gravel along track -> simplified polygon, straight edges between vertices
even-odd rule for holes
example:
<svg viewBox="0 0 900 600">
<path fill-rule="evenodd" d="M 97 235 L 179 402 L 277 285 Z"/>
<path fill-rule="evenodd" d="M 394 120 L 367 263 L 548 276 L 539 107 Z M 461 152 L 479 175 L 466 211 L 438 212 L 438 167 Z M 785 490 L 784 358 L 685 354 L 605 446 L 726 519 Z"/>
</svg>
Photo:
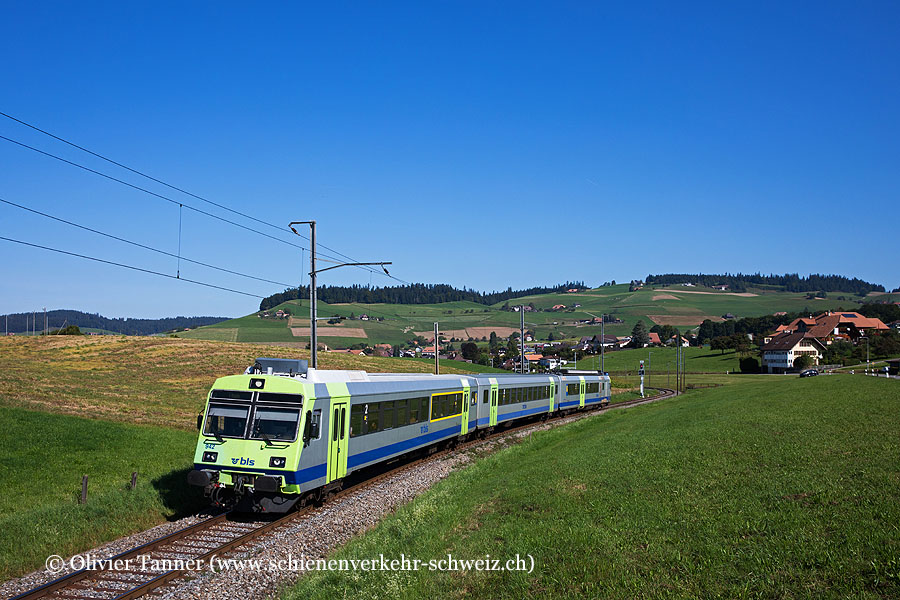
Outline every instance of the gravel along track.
<svg viewBox="0 0 900 600">
<path fill-rule="evenodd" d="M 382 518 L 447 476 L 482 455 L 513 444 L 534 432 L 573 422 L 600 413 L 588 411 L 549 421 L 533 423 L 441 453 L 346 492 L 318 508 L 303 512 L 287 523 L 221 556 L 225 558 L 256 561 L 264 567 L 244 570 L 226 570 L 194 572 L 188 577 L 179 578 L 153 592 L 153 596 L 169 600 L 204 599 L 256 600 L 272 596 L 282 587 L 302 576 L 302 570 L 264 568 L 271 561 L 283 561 L 288 557 L 310 559 L 323 558 L 356 535 L 374 527 Z M 83 553 L 98 557 L 110 557 L 202 521 L 206 517 L 192 516 L 125 537 Z M 51 575 L 44 569 L 0 585 L 0 598 L 14 597 L 68 573 L 64 571 Z M 671 390 L 660 390 L 660 395 L 612 405 L 605 410 L 624 408 L 655 401 L 672 395 Z M 78 596 L 111 599 L 119 595 L 113 591 L 79 589 Z M 129 576 L 122 573 L 122 593 L 127 589 Z M 47 597 L 64 597 L 53 594 Z"/>
</svg>

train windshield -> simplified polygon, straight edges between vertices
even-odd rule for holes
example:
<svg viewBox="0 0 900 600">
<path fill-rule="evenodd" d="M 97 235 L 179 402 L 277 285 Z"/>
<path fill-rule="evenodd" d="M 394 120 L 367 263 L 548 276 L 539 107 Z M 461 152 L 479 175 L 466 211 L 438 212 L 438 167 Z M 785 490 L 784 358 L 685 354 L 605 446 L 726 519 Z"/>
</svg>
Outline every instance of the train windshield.
<svg viewBox="0 0 900 600">
<path fill-rule="evenodd" d="M 270 408 L 257 408 L 254 416 L 253 425 L 251 429 L 251 439 L 263 439 L 287 441 L 293 441 L 296 437 L 299 420 L 299 411 L 294 409 Z"/>
<path fill-rule="evenodd" d="M 233 406 L 228 406 L 210 403 L 205 425 L 204 434 L 212 436 L 217 435 L 224 437 L 243 438 L 245 433 L 248 417 L 249 407 Z"/>
</svg>

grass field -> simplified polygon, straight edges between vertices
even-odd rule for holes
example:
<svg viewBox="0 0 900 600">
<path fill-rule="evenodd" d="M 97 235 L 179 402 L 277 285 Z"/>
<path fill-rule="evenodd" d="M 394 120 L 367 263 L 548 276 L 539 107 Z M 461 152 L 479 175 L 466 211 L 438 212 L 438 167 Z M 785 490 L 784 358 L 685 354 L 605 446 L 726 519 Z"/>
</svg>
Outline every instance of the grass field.
<svg viewBox="0 0 900 600">
<path fill-rule="evenodd" d="M 200 507 L 201 494 L 185 485 L 186 470 L 191 466 L 196 434 L 163 428 L 129 425 L 6 407 L 0 413 L 0 447 L 4 447 L 4 459 L 0 464 L 0 481 L 4 485 L 0 499 L 0 581 L 38 568 L 50 554 L 70 555 L 117 537 L 145 529 L 169 518 Z M 89 475 L 88 503 L 78 504 L 82 477 Z M 137 487 L 132 491 L 127 489 L 133 471 L 139 472 Z"/>
<path fill-rule="evenodd" d="M 705 318 L 719 319 L 728 312 L 740 317 L 765 315 L 780 311 L 793 312 L 819 312 L 840 307 L 848 310 L 858 307 L 860 299 L 852 294 L 833 293 L 823 300 L 808 300 L 805 293 L 791 293 L 760 289 L 749 290 L 747 294 L 735 294 L 703 288 L 684 288 L 679 286 L 648 288 L 629 293 L 627 285 L 617 285 L 571 294 L 564 293 L 529 296 L 509 301 L 510 305 L 534 303 L 536 308 L 547 309 L 559 304 L 572 308 L 573 312 L 528 312 L 525 317 L 528 329 L 534 330 L 539 340 L 547 339 L 551 331 L 557 339 L 599 334 L 599 325 L 581 325 L 576 323 L 606 313 L 622 319 L 623 323 L 606 326 L 606 334 L 627 335 L 638 320 L 643 319 L 648 328 L 655 322 L 689 328 L 697 326 Z M 331 305 L 319 302 L 319 316 L 358 316 L 365 314 L 385 321 L 345 321 L 344 326 L 365 329 L 368 338 L 344 337 L 323 337 L 319 340 L 334 347 L 345 347 L 360 342 L 402 344 L 411 339 L 416 331 L 430 332 L 436 320 L 443 331 L 460 330 L 479 327 L 518 328 L 520 316 L 515 312 L 500 310 L 504 303 L 488 306 L 470 302 L 455 302 L 427 305 L 343 304 Z M 308 338 L 292 336 L 286 319 L 261 319 L 255 314 L 177 334 L 186 338 L 246 342 L 279 342 L 308 341 Z M 271 310 L 286 309 L 302 320 L 309 312 L 308 300 L 287 302 Z"/>
<path fill-rule="evenodd" d="M 606 372 L 617 374 L 638 372 L 640 359 L 645 361 L 645 367 L 651 367 L 654 375 L 661 374 L 665 375 L 667 368 L 674 373 L 676 348 L 666 347 L 655 347 L 639 349 L 626 349 L 606 352 L 604 356 L 604 367 Z M 707 347 L 684 348 L 685 370 L 690 373 L 722 373 L 739 371 L 739 356 L 735 351 L 729 350 L 724 352 L 711 350 Z M 578 369 L 598 369 L 599 354 L 578 359 Z"/>
<path fill-rule="evenodd" d="M 243 372 L 258 357 L 308 358 L 308 351 L 260 345 L 153 337 L 61 336 L 30 338 L 17 336 L 0 338 L 0 405 L 91 417 L 120 422 L 150 424 L 189 430 L 194 427 L 196 414 L 202 409 L 208 391 L 217 377 Z M 372 372 L 432 372 L 432 364 L 415 360 L 366 357 L 335 353 L 320 353 L 320 367 L 326 369 L 362 369 Z M 466 363 L 443 361 L 441 373 L 473 372 Z"/>
<path fill-rule="evenodd" d="M 808 379 L 784 378 L 695 392 L 659 404 L 608 413 L 540 434 L 454 474 L 334 554 L 333 558 L 406 557 L 437 560 L 450 554 L 460 559 L 505 558 L 531 554 L 535 561 L 534 573 L 437 571 L 312 573 L 284 593 L 285 599 L 402 597 L 407 598 L 522 597 L 653 598 L 884 598 L 900 596 L 900 470 L 900 388 L 896 381 L 831 376 Z"/>
</svg>

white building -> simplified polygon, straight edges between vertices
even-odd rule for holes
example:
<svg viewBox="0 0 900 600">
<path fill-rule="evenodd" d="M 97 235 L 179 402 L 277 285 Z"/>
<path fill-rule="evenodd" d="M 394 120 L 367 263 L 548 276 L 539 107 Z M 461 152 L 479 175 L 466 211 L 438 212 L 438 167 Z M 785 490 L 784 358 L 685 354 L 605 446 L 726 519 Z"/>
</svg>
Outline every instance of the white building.
<svg viewBox="0 0 900 600">
<path fill-rule="evenodd" d="M 806 336 L 804 332 L 779 334 L 762 347 L 762 368 L 769 373 L 782 373 L 794 369 L 794 361 L 801 356 L 806 355 L 811 356 L 813 365 L 818 365 L 826 347 L 818 339 Z"/>
</svg>

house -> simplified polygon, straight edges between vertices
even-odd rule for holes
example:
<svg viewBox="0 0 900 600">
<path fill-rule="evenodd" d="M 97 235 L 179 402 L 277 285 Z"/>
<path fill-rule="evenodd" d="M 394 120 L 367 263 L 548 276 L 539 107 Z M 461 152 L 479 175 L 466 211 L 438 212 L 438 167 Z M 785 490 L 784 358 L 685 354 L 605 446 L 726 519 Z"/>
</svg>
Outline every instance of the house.
<svg viewBox="0 0 900 600">
<path fill-rule="evenodd" d="M 568 293 L 577 293 L 579 290 L 576 288 L 572 288 L 574 289 L 569 289 L 565 291 Z"/>
<path fill-rule="evenodd" d="M 761 348 L 762 360 L 762 367 L 769 373 L 783 373 L 794 369 L 794 361 L 801 356 L 806 355 L 811 357 L 814 365 L 818 365 L 826 346 L 817 339 L 803 332 L 786 332 L 774 337 Z"/>
<path fill-rule="evenodd" d="M 533 363 L 537 364 L 538 363 L 544 358 L 543 355 L 534 353 L 536 354 L 525 354 L 525 358 L 530 362 L 528 363 Z"/>
<path fill-rule="evenodd" d="M 616 345 L 620 348 L 627 346 L 631 341 L 631 336 L 617 336 L 616 340 Z"/>
<path fill-rule="evenodd" d="M 580 303 L 577 303 L 573 304 L 573 306 L 574 308 L 578 308 L 582 306 Z"/>
<path fill-rule="evenodd" d="M 549 370 L 555 370 L 559 365 L 559 361 L 558 357 L 554 356 L 543 356 L 538 363 L 539 365 L 544 367 Z"/>
<path fill-rule="evenodd" d="M 735 315 L 734 315 L 731 313 L 727 313 L 721 316 L 725 320 L 731 320 L 736 319 Z"/>
<path fill-rule="evenodd" d="M 368 321 L 370 317 L 366 314 L 361 314 L 359 318 L 359 320 L 366 321 Z"/>
<path fill-rule="evenodd" d="M 713 290 L 714 289 L 722 291 L 727 291 L 728 289 L 728 285 L 717 285 L 713 286 Z"/>
<path fill-rule="evenodd" d="M 566 306 L 561 304 L 557 304 L 552 307 L 553 310 L 561 310 L 566 308 Z"/>
<path fill-rule="evenodd" d="M 277 312 L 276 310 L 275 316 L 278 318 L 283 318 L 287 315 L 286 314 L 283 310 L 278 310 Z"/>
<path fill-rule="evenodd" d="M 661 346 L 662 344 L 661 340 L 658 333 L 654 332 L 650 332 L 649 335 L 650 344 L 653 345 L 657 346 Z"/>
<path fill-rule="evenodd" d="M 869 318 L 855 312 L 839 312 L 827 311 L 815 317 L 801 318 L 796 319 L 786 326 L 779 326 L 774 333 L 795 332 L 801 332 L 818 339 L 825 345 L 829 345 L 835 341 L 849 341 L 857 344 L 860 338 L 886 331 L 890 328 L 878 318 Z"/>
<path fill-rule="evenodd" d="M 686 338 L 682 336 L 677 337 L 674 335 L 667 341 L 667 345 L 675 346 L 680 343 L 681 347 L 690 347 L 690 341 Z"/>
</svg>

